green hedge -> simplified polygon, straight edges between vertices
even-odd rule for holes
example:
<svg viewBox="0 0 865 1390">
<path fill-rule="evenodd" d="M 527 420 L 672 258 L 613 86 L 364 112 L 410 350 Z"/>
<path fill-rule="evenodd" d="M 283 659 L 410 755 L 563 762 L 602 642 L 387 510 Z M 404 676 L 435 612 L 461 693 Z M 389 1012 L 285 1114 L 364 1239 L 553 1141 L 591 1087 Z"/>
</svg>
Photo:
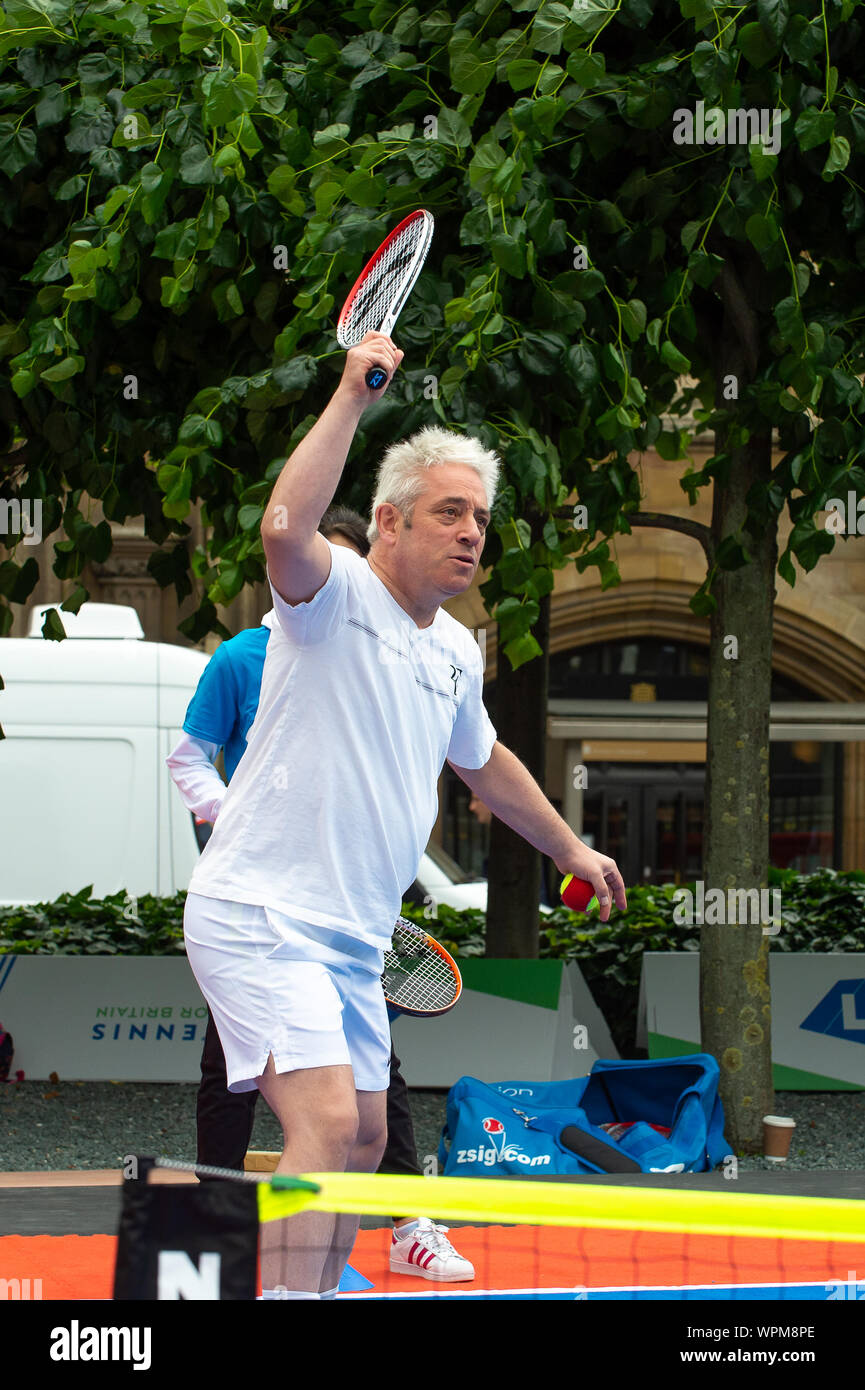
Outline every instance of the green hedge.
<svg viewBox="0 0 865 1390">
<path fill-rule="evenodd" d="M 577 961 L 621 1051 L 630 1051 L 633 1046 L 642 952 L 699 950 L 699 929 L 674 923 L 674 886 L 647 886 L 630 888 L 627 914 L 614 909 L 607 924 L 560 906 L 540 921 L 540 957 Z M 0 951 L 32 954 L 173 955 L 184 951 L 182 924 L 185 892 L 166 899 L 147 895 L 131 900 L 124 891 L 103 899 L 93 899 L 89 888 L 46 904 L 0 909 Z M 846 953 L 865 949 L 865 873 L 823 870 L 807 875 L 772 869 L 769 887 L 781 889 L 782 930 L 769 940 L 772 950 Z M 457 956 L 485 955 L 485 914 L 476 910 L 458 911 L 443 905 L 436 920 L 425 919 L 424 909 L 405 905 L 404 915 L 427 926 Z"/>
<path fill-rule="evenodd" d="M 94 899 L 91 885 L 74 894 L 64 894 L 49 903 L 0 908 L 0 951 L 21 954 L 172 955 L 184 952 L 183 916 L 186 895 L 183 891 L 171 897 L 160 897 L 149 894 L 136 899 L 122 891 L 101 899 Z"/>
<path fill-rule="evenodd" d="M 539 956 L 577 962 L 621 1052 L 633 1052 L 643 952 L 699 950 L 699 927 L 677 924 L 673 919 L 675 886 L 641 885 L 628 890 L 628 908 L 625 914 L 614 908 L 607 924 L 601 924 L 596 915 L 577 914 L 561 906 L 541 920 Z M 770 870 L 769 886 L 780 890 L 782 926 L 778 934 L 770 938 L 770 948 L 790 952 L 852 952 L 865 950 L 865 872 L 840 873 L 827 869 L 806 875 L 790 870 Z M 442 905 L 436 934 L 454 955 L 483 955 L 485 951 L 485 915 L 476 911 L 457 912 Z M 423 921 L 423 911 L 406 908 L 406 915 Z"/>
</svg>

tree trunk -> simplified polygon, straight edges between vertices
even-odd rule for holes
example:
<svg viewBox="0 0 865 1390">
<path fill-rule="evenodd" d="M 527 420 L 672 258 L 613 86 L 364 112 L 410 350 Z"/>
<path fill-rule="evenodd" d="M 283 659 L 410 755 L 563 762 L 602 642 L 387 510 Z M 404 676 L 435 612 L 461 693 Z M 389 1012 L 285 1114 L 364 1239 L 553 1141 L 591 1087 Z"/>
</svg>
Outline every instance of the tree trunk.
<svg viewBox="0 0 865 1390">
<path fill-rule="evenodd" d="M 742 535 L 751 562 L 738 569 L 718 572 L 713 589 L 718 605 L 711 619 L 710 642 L 704 866 L 705 894 L 722 889 L 723 909 L 717 920 L 701 926 L 700 1002 L 702 1047 L 719 1061 L 727 1137 L 735 1152 L 761 1152 L 763 1115 L 772 1109 L 771 1015 L 768 973 L 769 928 L 768 894 L 760 894 L 760 913 L 744 912 L 744 898 L 731 901 L 729 889 L 767 889 L 769 858 L 769 738 L 773 617 L 778 526 L 773 516 L 760 536 Z M 718 390 L 735 375 L 739 392 L 756 373 L 755 316 L 752 309 L 758 302 L 757 268 L 749 264 L 740 278 L 728 261 L 723 289 L 725 310 L 718 347 Z M 753 436 L 741 447 L 728 449 L 725 438 L 716 439 L 717 453 L 728 452 L 731 459 L 729 477 L 715 482 L 712 527 L 714 545 L 742 530 L 749 488 L 768 479 L 771 471 L 771 436 Z"/>
<path fill-rule="evenodd" d="M 491 825 L 488 888 L 486 951 L 489 957 L 537 958 L 539 949 L 539 906 L 541 879 L 541 857 L 538 851 L 495 816 Z M 497 674 L 495 727 L 500 741 L 518 756 L 543 788 L 545 780 L 546 729 L 548 688 L 548 648 L 550 597 L 540 599 L 540 615 L 534 631 L 544 653 L 513 671 L 500 649 Z"/>
</svg>

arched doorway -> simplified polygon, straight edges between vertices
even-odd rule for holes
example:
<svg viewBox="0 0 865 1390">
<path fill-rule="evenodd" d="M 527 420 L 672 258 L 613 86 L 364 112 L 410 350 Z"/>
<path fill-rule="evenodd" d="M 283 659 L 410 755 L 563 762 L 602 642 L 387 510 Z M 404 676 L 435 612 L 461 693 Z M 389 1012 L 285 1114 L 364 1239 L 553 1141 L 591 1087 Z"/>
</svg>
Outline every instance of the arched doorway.
<svg viewBox="0 0 865 1390">
<path fill-rule="evenodd" d="M 702 867 L 705 775 L 705 742 L 659 736 L 656 729 L 639 740 L 589 736 L 581 744 L 579 757 L 585 773 L 582 795 L 582 838 L 617 860 L 627 883 L 678 883 L 697 878 Z M 653 725 L 652 706 L 682 705 L 682 709 L 705 704 L 708 692 L 708 654 L 705 645 L 676 637 L 636 634 L 554 651 L 549 660 L 549 708 L 554 713 L 578 706 L 597 715 L 614 706 L 629 708 Z M 773 865 L 807 871 L 822 866 L 840 867 L 844 811 L 845 744 L 804 737 L 770 743 L 770 852 Z M 484 875 L 489 831 L 469 812 L 469 793 L 447 767 L 442 792 L 442 845 L 469 873 Z M 784 672 L 774 672 L 772 686 L 773 707 L 804 702 L 813 705 L 821 696 Z M 555 786 L 560 744 L 549 744 L 548 795 L 563 813 L 563 796 Z M 555 868 L 546 864 L 548 901 L 557 900 Z M 494 682 L 485 687 L 485 702 L 494 713 Z M 568 764 L 566 777 L 576 770 Z"/>
<path fill-rule="evenodd" d="M 680 883 L 697 877 L 702 868 L 705 770 L 705 744 L 655 738 L 644 742 L 589 738 L 581 747 L 584 771 L 582 839 L 616 859 L 627 882 Z M 646 712 L 654 702 L 705 702 L 708 694 L 707 650 L 697 644 L 655 637 L 630 636 L 555 653 L 550 659 L 549 688 L 551 708 L 568 701 L 589 702 L 629 701 Z M 841 831 L 839 793 L 844 778 L 842 745 L 804 739 L 770 744 L 770 858 L 775 867 L 809 871 L 821 866 L 837 866 Z M 772 703 L 814 701 L 814 695 L 804 685 L 776 672 L 772 677 Z"/>
</svg>

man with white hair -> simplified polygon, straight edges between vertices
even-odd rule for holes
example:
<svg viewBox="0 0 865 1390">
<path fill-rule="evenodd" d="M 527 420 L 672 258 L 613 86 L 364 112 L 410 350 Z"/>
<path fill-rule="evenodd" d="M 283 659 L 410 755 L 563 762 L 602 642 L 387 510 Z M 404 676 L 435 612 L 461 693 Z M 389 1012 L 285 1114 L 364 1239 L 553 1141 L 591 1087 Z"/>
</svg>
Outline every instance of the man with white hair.
<svg viewBox="0 0 865 1390">
<path fill-rule="evenodd" d="M 378 476 L 366 559 L 329 543 L 316 529 L 337 488 L 359 419 L 380 394 L 367 388 L 364 375 L 374 363 L 386 367 L 388 384 L 404 355 L 387 336 L 370 334 L 348 352 L 341 381 L 323 414 L 283 466 L 262 521 L 262 534 L 277 621 L 268 644 L 259 708 L 243 757 L 191 882 L 184 921 L 189 960 L 217 1023 L 232 1091 L 258 1087 L 283 1127 L 284 1148 L 277 1172 L 376 1171 L 384 1145 L 390 1039 L 380 971 L 404 892 L 413 880 L 437 813 L 437 781 L 445 760 L 492 812 L 554 860 L 559 870 L 591 881 L 606 921 L 612 901 L 625 908 L 624 884 L 615 862 L 579 841 L 520 761 L 499 743 L 482 702 L 483 666 L 472 635 L 440 606 L 469 588 L 479 564 L 498 480 L 499 460 L 475 439 L 429 429 L 387 451 Z M 357 1219 L 305 1213 L 291 1219 L 289 1252 L 277 1252 L 269 1225 L 261 1236 L 264 1286 L 287 1285 L 285 1297 L 332 1297 L 356 1233 Z"/>
</svg>

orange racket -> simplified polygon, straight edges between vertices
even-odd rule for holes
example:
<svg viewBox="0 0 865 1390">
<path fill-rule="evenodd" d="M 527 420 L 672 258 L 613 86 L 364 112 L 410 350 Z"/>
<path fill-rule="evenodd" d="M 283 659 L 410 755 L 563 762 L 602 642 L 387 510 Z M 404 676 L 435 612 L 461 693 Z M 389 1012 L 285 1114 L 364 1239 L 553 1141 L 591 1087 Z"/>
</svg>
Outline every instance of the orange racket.
<svg viewBox="0 0 865 1390">
<path fill-rule="evenodd" d="M 389 336 L 423 267 L 433 236 L 434 219 L 428 211 L 421 209 L 409 215 L 391 232 L 364 267 L 346 300 L 337 323 L 337 339 L 341 347 L 349 348 L 361 342 L 366 333 L 373 331 Z M 387 380 L 387 372 L 381 366 L 373 366 L 366 372 L 366 385 L 371 389 L 380 390 Z"/>
<path fill-rule="evenodd" d="M 430 1017 L 446 1013 L 458 1002 L 462 989 L 461 975 L 455 961 L 436 939 L 401 916 L 395 924 L 391 946 L 385 953 L 382 983 L 387 1003 L 390 1008 L 414 1017 Z"/>
</svg>

